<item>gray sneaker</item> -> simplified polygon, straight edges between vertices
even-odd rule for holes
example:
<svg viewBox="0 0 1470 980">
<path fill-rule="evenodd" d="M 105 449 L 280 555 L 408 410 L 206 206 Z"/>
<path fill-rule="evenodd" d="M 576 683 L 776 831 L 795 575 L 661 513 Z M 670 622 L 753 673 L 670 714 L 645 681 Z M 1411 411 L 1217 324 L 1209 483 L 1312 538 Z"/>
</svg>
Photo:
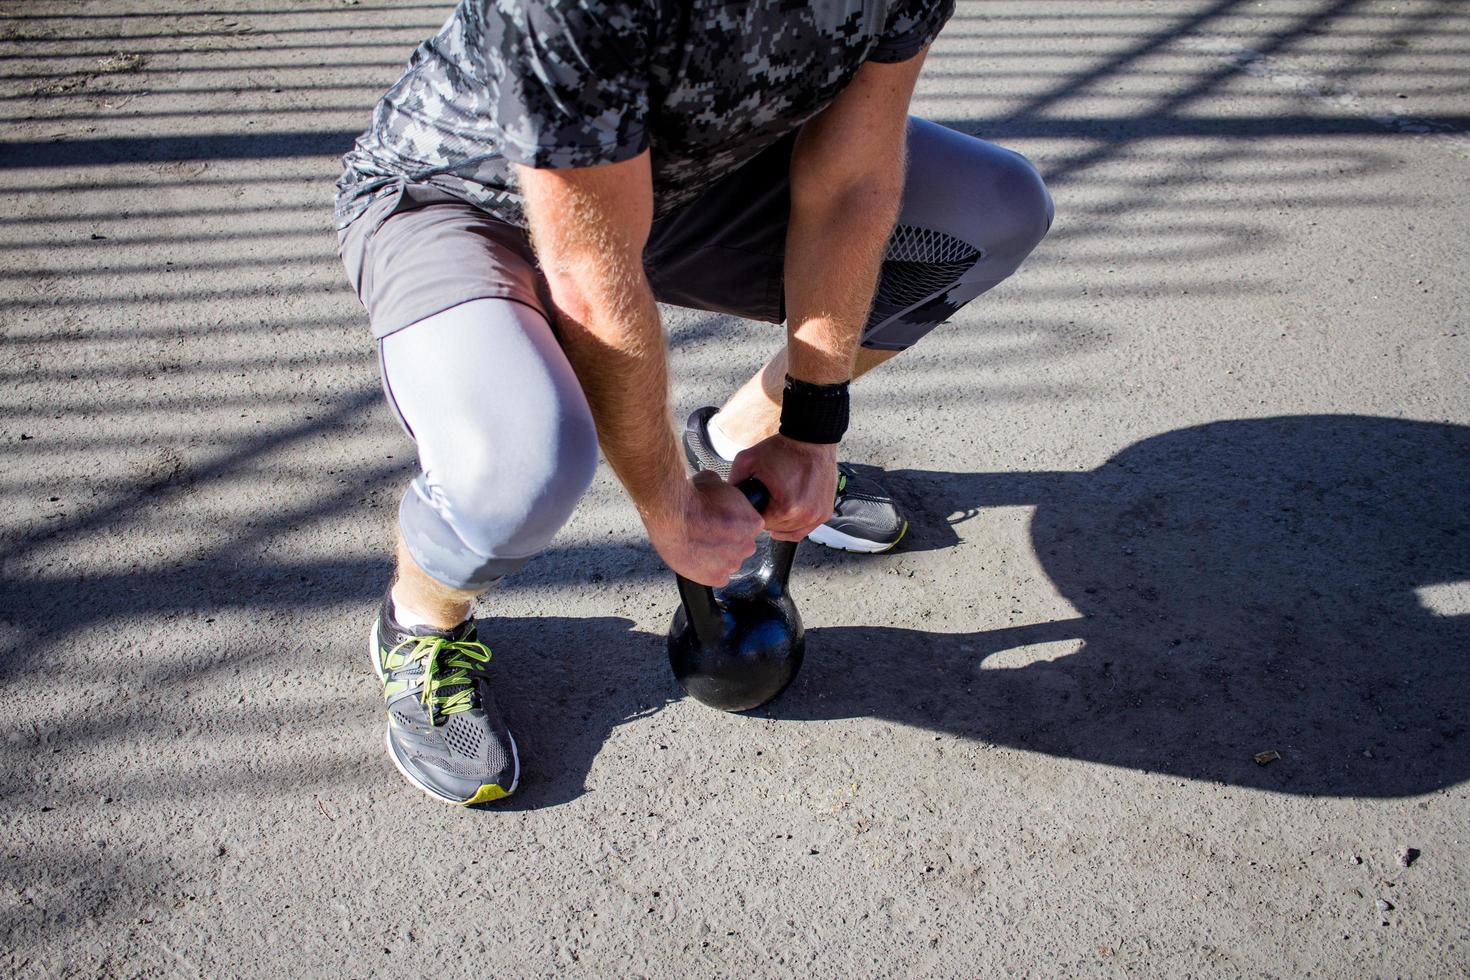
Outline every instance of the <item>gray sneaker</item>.
<svg viewBox="0 0 1470 980">
<path fill-rule="evenodd" d="M 389 755 L 403 776 L 430 796 L 443 801 L 466 806 L 487 803 L 510 795 L 517 787 L 519 775 L 518 749 L 498 710 L 485 673 L 492 652 L 477 640 L 473 619 L 450 631 L 402 627 L 395 619 L 391 597 L 386 595 L 371 635 L 371 651 L 375 670 L 382 681 L 388 716 L 386 739 Z"/>
<path fill-rule="evenodd" d="M 838 485 L 832 517 L 809 534 L 808 539 L 837 550 L 864 553 L 880 553 L 892 549 L 906 533 L 908 523 L 899 513 L 890 495 L 874 482 L 859 476 L 849 464 L 838 463 Z M 703 407 L 688 416 L 683 443 L 688 462 L 697 470 L 711 470 L 728 479 L 732 464 L 714 451 L 708 433 L 708 421 L 718 410 L 714 407 Z"/>
</svg>

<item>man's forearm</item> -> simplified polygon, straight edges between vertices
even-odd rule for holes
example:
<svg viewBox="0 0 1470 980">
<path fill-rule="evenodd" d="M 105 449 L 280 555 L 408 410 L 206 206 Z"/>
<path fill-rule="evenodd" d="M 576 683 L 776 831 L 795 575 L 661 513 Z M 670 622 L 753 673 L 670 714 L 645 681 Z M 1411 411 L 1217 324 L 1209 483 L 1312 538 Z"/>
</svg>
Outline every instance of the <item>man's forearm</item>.
<svg viewBox="0 0 1470 980">
<path fill-rule="evenodd" d="M 666 345 L 655 302 L 640 269 L 618 297 L 585 293 L 570 284 L 552 288 L 564 350 L 580 382 L 593 412 L 603 453 L 645 519 L 649 507 L 666 498 L 673 485 L 685 479 L 684 465 L 670 421 Z"/>
<path fill-rule="evenodd" d="M 850 379 L 855 355 L 873 298 L 884 250 L 897 216 L 902 186 L 902 159 L 894 162 L 896 174 L 879 175 L 812 200 L 794 200 L 787 238 L 785 274 L 788 315 L 788 371 L 793 377 L 823 385 Z"/>
<path fill-rule="evenodd" d="M 821 385 L 850 379 L 857 346 L 870 309 L 884 251 L 899 212 L 904 185 L 908 104 L 923 60 L 922 53 L 904 62 L 893 64 L 868 62 L 829 107 L 802 127 L 791 161 L 791 214 L 788 228 L 785 273 L 788 320 L 788 372 L 794 377 Z"/>
<path fill-rule="evenodd" d="M 698 583 L 723 586 L 753 550 L 762 519 L 739 492 L 709 473 L 689 478 L 669 414 L 667 346 L 654 297 L 643 270 L 642 257 L 651 224 L 653 205 L 649 152 L 626 161 L 564 171 L 518 168 L 533 244 L 549 288 L 562 346 L 590 405 L 604 454 L 638 508 L 653 546 L 674 571 Z"/>
<path fill-rule="evenodd" d="M 588 400 L 605 456 L 643 515 L 674 492 L 687 477 L 669 415 L 666 343 L 654 298 L 642 269 L 642 251 L 653 208 L 645 158 L 580 173 L 574 177 L 530 171 L 521 172 L 534 246 L 550 290 L 562 346 Z"/>
</svg>

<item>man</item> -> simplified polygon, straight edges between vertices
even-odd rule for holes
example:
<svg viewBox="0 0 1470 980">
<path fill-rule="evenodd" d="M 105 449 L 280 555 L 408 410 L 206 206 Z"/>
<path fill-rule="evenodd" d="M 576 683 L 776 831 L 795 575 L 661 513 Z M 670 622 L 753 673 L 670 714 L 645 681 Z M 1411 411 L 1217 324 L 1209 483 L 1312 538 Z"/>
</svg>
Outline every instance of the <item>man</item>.
<svg viewBox="0 0 1470 980">
<path fill-rule="evenodd" d="M 869 552 L 893 547 L 906 526 L 887 494 L 837 463 L 836 446 L 847 424 L 847 382 L 891 357 L 1014 270 L 1050 227 L 1052 205 L 1036 172 L 1021 156 L 906 115 L 925 51 L 952 12 L 953 0 L 831 0 L 822 4 L 640 0 L 463 0 L 442 31 L 417 49 L 404 76 L 378 104 L 372 125 L 344 160 L 337 215 L 343 261 L 373 324 L 387 398 L 417 446 L 422 470 L 402 499 L 397 574 L 372 631 L 372 657 L 385 686 L 389 753 L 405 777 L 435 798 L 468 806 L 512 793 L 520 776 L 516 747 L 495 703 L 470 610 L 475 597 L 545 548 L 591 480 L 599 446 L 640 514 L 653 547 L 672 569 L 697 582 L 721 586 L 753 551 L 757 532 Z M 786 348 L 723 405 L 694 413 L 681 442 L 670 423 L 666 349 L 656 301 L 788 324 Z M 772 492 L 763 518 L 731 484 L 753 474 Z"/>
</svg>

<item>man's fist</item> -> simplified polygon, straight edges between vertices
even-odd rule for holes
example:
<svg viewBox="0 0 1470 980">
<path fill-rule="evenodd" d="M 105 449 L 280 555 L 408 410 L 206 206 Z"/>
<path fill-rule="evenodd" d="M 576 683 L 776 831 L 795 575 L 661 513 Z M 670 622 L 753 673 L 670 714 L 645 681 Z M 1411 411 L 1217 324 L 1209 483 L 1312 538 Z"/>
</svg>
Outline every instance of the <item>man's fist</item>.
<svg viewBox="0 0 1470 980">
<path fill-rule="evenodd" d="M 651 542 L 671 570 L 695 582 L 711 586 L 723 586 L 755 550 L 754 542 L 762 527 L 762 518 L 740 491 L 706 470 L 697 474 L 677 489 L 666 504 L 644 518 Z"/>
<path fill-rule="evenodd" d="M 837 484 L 837 446 L 799 442 L 777 434 L 738 454 L 732 464 L 730 482 L 735 485 L 751 475 L 757 478 L 770 490 L 771 500 L 764 513 L 764 526 L 776 540 L 799 541 L 832 516 Z"/>
</svg>

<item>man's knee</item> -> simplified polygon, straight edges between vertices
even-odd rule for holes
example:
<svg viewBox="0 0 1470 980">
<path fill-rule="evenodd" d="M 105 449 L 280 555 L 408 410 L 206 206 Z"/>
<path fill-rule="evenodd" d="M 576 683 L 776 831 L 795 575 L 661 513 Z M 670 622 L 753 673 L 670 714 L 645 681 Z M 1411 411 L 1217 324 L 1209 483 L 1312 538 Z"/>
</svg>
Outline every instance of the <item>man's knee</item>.
<svg viewBox="0 0 1470 980">
<path fill-rule="evenodd" d="M 977 241 L 983 245 L 986 258 L 996 265 L 1017 265 L 1038 245 L 1048 232 L 1054 219 L 1054 204 L 1040 172 L 1027 158 L 1008 149 L 986 174 L 988 184 L 979 195 L 985 199 L 984 213 L 975 215 Z"/>
<path fill-rule="evenodd" d="M 483 299 L 460 304 L 386 337 L 382 343 L 385 387 L 417 442 L 422 474 L 415 479 L 400 508 L 400 529 L 411 554 L 427 574 L 456 588 L 477 588 L 514 571 L 545 547 L 570 515 L 593 477 L 597 460 L 597 442 L 591 414 L 576 377 L 540 311 L 512 301 Z"/>
<path fill-rule="evenodd" d="M 913 118 L 910 123 L 908 175 L 898 224 L 948 236 L 954 243 L 965 243 L 983 264 L 1004 267 L 1010 258 L 1017 264 L 1045 237 L 1053 217 L 1052 202 L 1044 182 L 1035 166 L 1020 153 L 926 120 Z"/>
<path fill-rule="evenodd" d="M 508 560 L 527 559 L 546 547 L 556 532 L 567 521 L 593 479 L 598 459 L 598 446 L 593 423 L 584 401 L 579 397 L 548 416 L 518 419 L 514 431 L 500 432 L 468 445 L 448 469 L 431 477 L 437 508 L 469 549 L 478 554 Z"/>
<path fill-rule="evenodd" d="M 920 132 L 926 136 L 929 154 L 918 162 L 926 171 L 945 170 L 944 181 L 927 181 L 918 173 L 919 182 L 889 242 L 863 345 L 873 349 L 896 351 L 906 349 L 969 302 L 1012 275 L 1046 235 L 1054 217 L 1052 199 L 1037 168 L 1022 155 L 923 122 Z"/>
</svg>

